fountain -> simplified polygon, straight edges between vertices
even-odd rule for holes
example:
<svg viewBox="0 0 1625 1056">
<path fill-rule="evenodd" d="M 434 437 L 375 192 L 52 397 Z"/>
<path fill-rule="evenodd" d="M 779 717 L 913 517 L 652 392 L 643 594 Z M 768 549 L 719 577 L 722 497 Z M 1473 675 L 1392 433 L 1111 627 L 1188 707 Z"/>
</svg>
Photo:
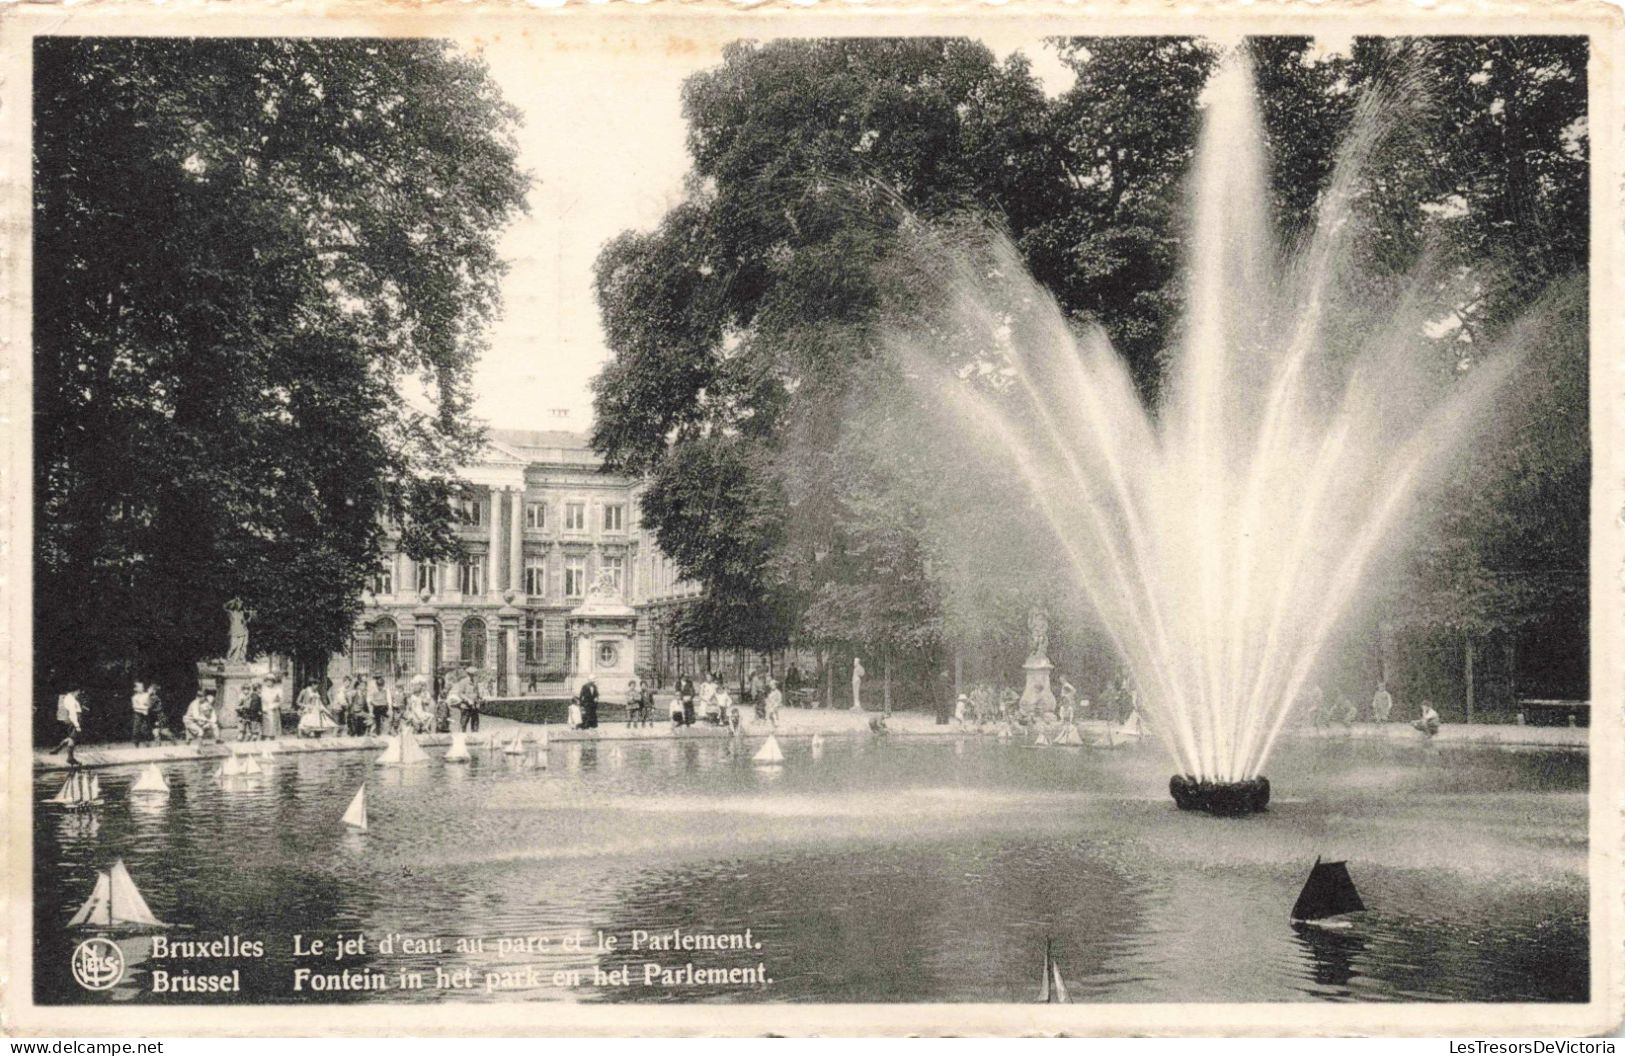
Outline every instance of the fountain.
<svg viewBox="0 0 1625 1056">
<path fill-rule="evenodd" d="M 1264 809 L 1270 788 L 1261 771 L 1332 634 L 1356 606 L 1365 580 L 1416 531 L 1415 498 L 1452 463 L 1476 415 L 1506 378 L 1513 356 L 1476 357 L 1470 368 L 1437 370 L 1438 357 L 1418 353 L 1430 309 L 1420 278 L 1372 324 L 1345 320 L 1354 180 L 1383 131 L 1375 92 L 1356 118 L 1304 249 L 1290 258 L 1277 251 L 1269 217 L 1265 156 L 1248 61 L 1238 49 L 1212 75 L 1192 182 L 1185 310 L 1164 392 L 1155 412 L 1143 403 L 1122 359 L 1099 332 L 1079 336 L 1002 239 L 981 255 L 943 253 L 952 274 L 934 333 L 894 334 L 891 342 L 911 376 L 937 376 L 955 422 L 976 425 L 982 448 L 1009 462 L 1137 685 L 1144 717 L 1177 766 L 1169 788 L 1179 808 L 1233 816 Z M 941 378 L 942 333 L 960 335 L 958 374 Z M 981 387 L 963 382 L 972 375 L 993 379 Z"/>
</svg>

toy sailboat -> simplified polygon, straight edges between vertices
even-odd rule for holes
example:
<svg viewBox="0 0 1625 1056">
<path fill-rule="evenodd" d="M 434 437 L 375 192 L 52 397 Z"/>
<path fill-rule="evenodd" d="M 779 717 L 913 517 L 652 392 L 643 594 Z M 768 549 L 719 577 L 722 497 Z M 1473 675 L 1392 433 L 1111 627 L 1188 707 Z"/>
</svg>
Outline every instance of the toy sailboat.
<svg viewBox="0 0 1625 1056">
<path fill-rule="evenodd" d="M 1322 862 L 1318 857 L 1290 914 L 1292 924 L 1306 924 L 1320 927 L 1343 928 L 1352 927 L 1352 923 L 1345 920 L 1329 920 L 1344 914 L 1366 910 L 1344 862 Z"/>
<path fill-rule="evenodd" d="M 1046 747 L 1050 745 L 1049 741 L 1043 733 L 1040 731 L 1033 742 L 1033 747 Z"/>
<path fill-rule="evenodd" d="M 245 776 L 262 774 L 263 770 L 258 764 L 252 755 L 246 755 L 241 759 L 240 768 L 240 773 Z"/>
<path fill-rule="evenodd" d="M 246 771 L 242 760 L 236 754 L 228 755 L 217 772 L 216 777 L 231 777 L 243 775 Z"/>
<path fill-rule="evenodd" d="M 506 745 L 503 750 L 505 754 L 522 756 L 527 754 L 528 750 L 525 744 L 524 734 L 522 730 L 516 730 L 514 736 Z"/>
<path fill-rule="evenodd" d="M 1052 942 L 1046 941 L 1043 969 L 1043 976 L 1039 1001 L 1045 1003 L 1070 1003 L 1070 998 L 1060 971 L 1058 963 L 1052 955 Z"/>
<path fill-rule="evenodd" d="M 755 754 L 752 759 L 755 764 L 768 766 L 782 764 L 785 758 L 775 736 L 770 734 L 767 740 Z"/>
<path fill-rule="evenodd" d="M 1067 724 L 1055 738 L 1053 744 L 1058 746 L 1083 747 L 1085 743 L 1076 724 Z"/>
<path fill-rule="evenodd" d="M 155 794 L 168 794 L 170 789 L 162 773 L 155 764 L 149 764 L 141 773 L 138 779 L 130 788 L 130 793 Z"/>
<path fill-rule="evenodd" d="M 452 734 L 452 739 L 448 750 L 444 758 L 444 762 L 465 762 L 470 761 L 471 757 L 465 736 L 461 731 Z"/>
<path fill-rule="evenodd" d="M 92 894 L 69 922 L 68 927 L 92 926 L 105 927 L 131 926 L 136 927 L 164 927 L 164 923 L 155 917 L 137 888 L 121 859 L 115 862 L 111 870 L 99 872 Z"/>
<path fill-rule="evenodd" d="M 366 797 L 366 786 L 363 784 L 352 800 L 341 820 L 345 825 L 365 833 L 368 829 L 368 817 Z"/>
<path fill-rule="evenodd" d="M 83 770 L 77 770 L 72 772 L 56 796 L 51 799 L 49 803 L 77 808 L 86 808 L 102 804 L 98 777 Z"/>
<path fill-rule="evenodd" d="M 540 731 L 538 739 L 538 749 L 544 752 L 549 748 L 550 742 L 547 730 L 545 728 Z"/>
<path fill-rule="evenodd" d="M 427 762 L 429 757 L 409 731 L 403 729 L 399 735 L 389 739 L 389 746 L 377 759 L 375 765 L 408 765 Z"/>
<path fill-rule="evenodd" d="M 1136 708 L 1123 723 L 1118 726 L 1114 732 L 1116 739 L 1135 740 L 1145 737 L 1147 732 L 1144 722 Z"/>
</svg>

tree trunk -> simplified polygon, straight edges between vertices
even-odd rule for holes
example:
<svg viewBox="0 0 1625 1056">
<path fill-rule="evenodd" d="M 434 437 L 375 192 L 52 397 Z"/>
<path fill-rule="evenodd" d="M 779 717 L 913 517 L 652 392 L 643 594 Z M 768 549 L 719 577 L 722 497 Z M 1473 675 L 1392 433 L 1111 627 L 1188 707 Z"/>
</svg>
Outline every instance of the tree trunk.
<svg viewBox="0 0 1625 1056">
<path fill-rule="evenodd" d="M 953 655 L 953 698 L 955 702 L 963 692 L 963 655 L 956 644 Z"/>
<path fill-rule="evenodd" d="M 824 673 L 825 677 L 824 696 L 824 705 L 826 709 L 833 709 L 834 705 L 833 696 L 833 650 L 829 650 L 823 657 Z"/>
<path fill-rule="evenodd" d="M 1474 720 L 1475 705 L 1474 666 L 1474 652 L 1472 636 L 1470 632 L 1464 632 L 1464 662 L 1466 713 L 1466 720 L 1470 725 Z"/>
<path fill-rule="evenodd" d="M 889 718 L 892 708 L 891 656 L 889 649 L 884 653 L 882 662 L 883 686 L 883 714 Z"/>
</svg>

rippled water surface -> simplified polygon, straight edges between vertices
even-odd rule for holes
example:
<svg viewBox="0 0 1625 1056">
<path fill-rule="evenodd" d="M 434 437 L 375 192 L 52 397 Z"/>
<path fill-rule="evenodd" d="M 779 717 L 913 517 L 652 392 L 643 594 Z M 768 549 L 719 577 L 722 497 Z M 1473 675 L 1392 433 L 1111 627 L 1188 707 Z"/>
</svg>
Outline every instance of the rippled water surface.
<svg viewBox="0 0 1625 1056">
<path fill-rule="evenodd" d="M 766 772 L 722 740 L 554 745 L 545 771 L 480 751 L 471 765 L 376 769 L 370 751 L 283 756 L 264 776 L 219 782 L 201 762 L 164 766 L 173 794 L 154 803 L 126 794 L 136 768 L 100 771 L 106 805 L 88 819 L 44 806 L 62 775 L 36 780 L 36 989 L 39 1002 L 223 1000 L 213 995 L 151 993 L 152 970 L 240 971 L 244 999 L 263 1001 L 463 1000 L 1034 1001 L 1045 944 L 1050 941 L 1074 1000 L 1115 1002 L 1351 1000 L 1582 1001 L 1587 998 L 1586 756 L 1574 753 L 1439 749 L 1423 745 L 1310 741 L 1284 746 L 1269 769 L 1276 795 L 1268 815 L 1234 821 L 1178 813 L 1165 793 L 1169 765 L 1149 746 L 1111 751 L 1040 749 L 970 737 L 831 741 L 817 759 L 806 741 L 786 740 L 786 765 Z M 172 939 L 237 935 L 266 943 L 265 957 L 224 962 L 157 962 L 147 937 L 118 937 L 131 970 L 113 991 L 91 994 L 72 982 L 67 955 L 83 935 L 65 928 L 102 869 L 121 856 Z M 444 937 L 447 953 L 351 956 L 343 965 L 384 972 L 473 969 L 474 990 L 292 991 L 292 935 L 326 939 L 355 932 Z M 1368 908 L 1348 931 L 1294 930 L 1286 915 L 1315 856 L 1347 860 Z M 625 950 L 633 931 L 743 932 L 761 949 L 690 954 Z M 764 967 L 768 985 L 642 985 L 645 964 Z M 577 933 L 590 937 L 585 950 L 496 951 L 497 940 Z M 363 781 L 371 799 L 371 831 L 356 835 L 338 820 Z M 520 986 L 487 994 L 477 980 L 502 969 L 534 971 Z M 591 972 L 624 966 L 638 985 L 591 986 Z M 582 970 L 584 986 L 554 985 L 553 971 Z M 622 949 L 591 949 L 597 932 L 622 937 Z M 485 951 L 456 952 L 455 938 L 486 938 Z"/>
</svg>

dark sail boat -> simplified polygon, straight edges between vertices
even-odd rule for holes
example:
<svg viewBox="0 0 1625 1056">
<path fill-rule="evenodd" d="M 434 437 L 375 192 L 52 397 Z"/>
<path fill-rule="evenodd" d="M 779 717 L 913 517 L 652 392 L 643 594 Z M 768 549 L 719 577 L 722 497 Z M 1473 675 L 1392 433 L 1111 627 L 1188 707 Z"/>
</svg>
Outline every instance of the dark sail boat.
<svg viewBox="0 0 1625 1056">
<path fill-rule="evenodd" d="M 1043 1003 L 1070 1003 L 1070 999 L 1058 965 L 1052 954 L 1052 941 L 1046 941 L 1043 970 L 1043 977 L 1039 999 Z"/>
<path fill-rule="evenodd" d="M 1344 862 L 1323 862 L 1317 857 L 1314 866 L 1290 913 L 1290 918 L 1293 924 L 1315 924 L 1319 926 L 1348 927 L 1352 925 L 1345 921 L 1326 922 L 1328 918 L 1366 909 Z"/>
</svg>

